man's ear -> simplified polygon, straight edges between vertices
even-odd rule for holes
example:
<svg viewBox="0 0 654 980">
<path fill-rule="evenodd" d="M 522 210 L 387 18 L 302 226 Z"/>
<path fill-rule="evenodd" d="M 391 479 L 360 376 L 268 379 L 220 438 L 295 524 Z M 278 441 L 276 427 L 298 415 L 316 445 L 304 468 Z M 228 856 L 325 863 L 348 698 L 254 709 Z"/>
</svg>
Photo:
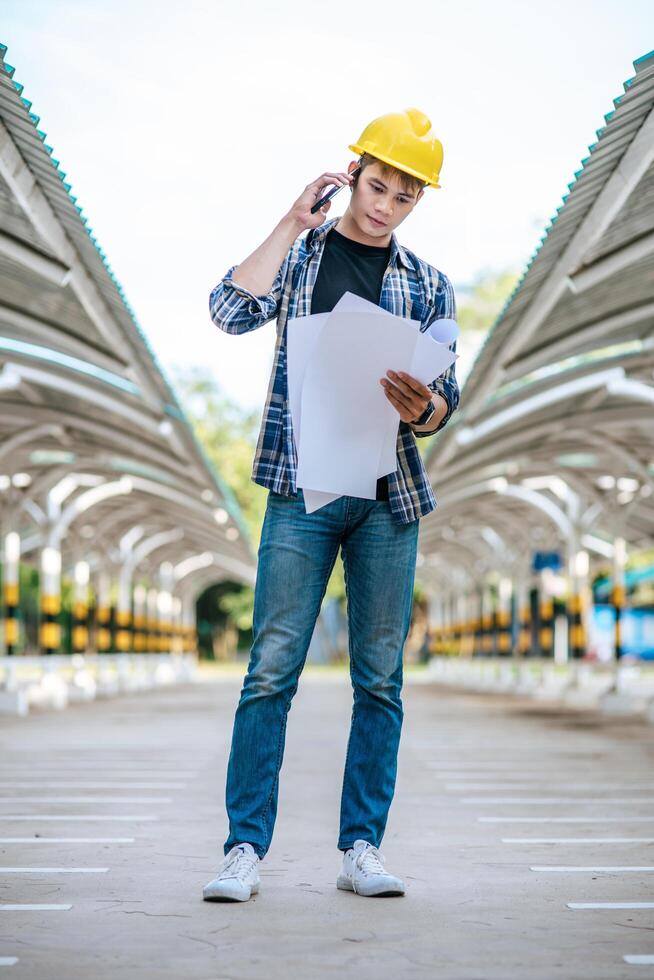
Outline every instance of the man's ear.
<svg viewBox="0 0 654 980">
<path fill-rule="evenodd" d="M 424 188 L 421 188 L 418 194 L 416 199 L 416 203 L 421 199 L 424 193 Z"/>
</svg>

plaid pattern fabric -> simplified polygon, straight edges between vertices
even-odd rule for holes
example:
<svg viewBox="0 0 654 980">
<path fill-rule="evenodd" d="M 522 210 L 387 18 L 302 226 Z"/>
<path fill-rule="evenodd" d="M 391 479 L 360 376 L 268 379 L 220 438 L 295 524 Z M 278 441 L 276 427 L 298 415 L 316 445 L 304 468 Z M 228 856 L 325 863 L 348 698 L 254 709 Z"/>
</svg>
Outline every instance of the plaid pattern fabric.
<svg viewBox="0 0 654 980">
<path fill-rule="evenodd" d="M 296 240 L 290 248 L 267 295 L 257 296 L 231 279 L 236 265 L 232 265 L 210 294 L 210 313 L 212 321 L 226 333 L 241 334 L 256 329 L 277 316 L 277 337 L 272 370 L 252 470 L 252 481 L 278 493 L 296 495 L 297 454 L 288 399 L 286 364 L 287 318 L 309 315 L 313 290 L 327 233 L 339 219 L 334 217 Z M 438 318 L 455 317 L 455 300 L 452 285 L 446 276 L 399 244 L 393 232 L 389 265 L 384 276 L 379 306 L 396 315 L 419 320 L 423 332 Z M 414 438 L 431 435 L 446 424 L 459 402 L 459 391 L 453 364 L 443 376 L 429 383 L 430 390 L 441 394 L 447 401 L 448 409 L 441 423 L 433 431 L 415 432 L 408 423 L 400 421 L 397 442 L 397 470 L 388 476 L 389 503 L 395 523 L 407 523 L 426 515 L 435 508 L 437 503 Z"/>
</svg>

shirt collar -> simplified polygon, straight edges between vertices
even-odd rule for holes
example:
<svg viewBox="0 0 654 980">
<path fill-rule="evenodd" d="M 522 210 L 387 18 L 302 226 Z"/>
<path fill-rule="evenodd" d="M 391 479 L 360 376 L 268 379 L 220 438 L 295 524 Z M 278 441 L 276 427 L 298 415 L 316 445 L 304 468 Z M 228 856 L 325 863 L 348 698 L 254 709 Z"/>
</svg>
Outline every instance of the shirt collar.
<svg viewBox="0 0 654 980">
<path fill-rule="evenodd" d="M 311 250 L 321 245 L 328 231 L 338 222 L 339 218 L 338 216 L 328 220 L 324 223 L 316 228 L 310 230 L 306 237 L 306 245 Z M 400 245 L 394 232 L 391 235 L 391 252 L 390 257 L 391 263 L 395 264 L 399 262 L 407 268 L 412 268 L 405 249 Z"/>
</svg>

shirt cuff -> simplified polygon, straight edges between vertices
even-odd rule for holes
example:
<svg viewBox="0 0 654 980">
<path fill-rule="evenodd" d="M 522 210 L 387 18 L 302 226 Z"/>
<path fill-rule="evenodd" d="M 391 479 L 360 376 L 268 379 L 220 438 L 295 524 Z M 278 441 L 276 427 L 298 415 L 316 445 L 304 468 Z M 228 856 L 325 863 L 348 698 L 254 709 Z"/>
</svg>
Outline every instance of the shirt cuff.
<svg viewBox="0 0 654 980">
<path fill-rule="evenodd" d="M 233 273 L 238 264 L 235 264 L 229 268 L 222 280 L 223 283 L 230 286 L 236 293 L 251 300 L 248 306 L 249 312 L 253 314 L 260 312 L 264 314 L 267 312 L 267 304 L 274 300 L 268 295 L 258 296 L 248 289 L 236 282 L 233 278 Z"/>
</svg>

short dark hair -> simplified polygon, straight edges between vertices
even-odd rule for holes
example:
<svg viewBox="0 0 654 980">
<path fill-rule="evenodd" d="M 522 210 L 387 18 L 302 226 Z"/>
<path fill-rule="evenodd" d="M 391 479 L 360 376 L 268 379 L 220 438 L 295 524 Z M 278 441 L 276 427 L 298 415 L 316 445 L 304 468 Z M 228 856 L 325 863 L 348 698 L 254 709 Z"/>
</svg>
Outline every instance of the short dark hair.
<svg viewBox="0 0 654 980">
<path fill-rule="evenodd" d="M 427 186 L 425 182 L 399 169 L 380 160 L 376 157 L 368 152 L 364 152 L 361 157 L 359 162 L 361 169 L 354 179 L 353 186 L 356 186 L 358 178 L 365 168 L 374 163 L 378 163 L 384 176 L 389 177 L 394 175 L 399 178 L 400 184 L 404 190 L 410 193 L 419 192 L 423 187 Z"/>
</svg>

